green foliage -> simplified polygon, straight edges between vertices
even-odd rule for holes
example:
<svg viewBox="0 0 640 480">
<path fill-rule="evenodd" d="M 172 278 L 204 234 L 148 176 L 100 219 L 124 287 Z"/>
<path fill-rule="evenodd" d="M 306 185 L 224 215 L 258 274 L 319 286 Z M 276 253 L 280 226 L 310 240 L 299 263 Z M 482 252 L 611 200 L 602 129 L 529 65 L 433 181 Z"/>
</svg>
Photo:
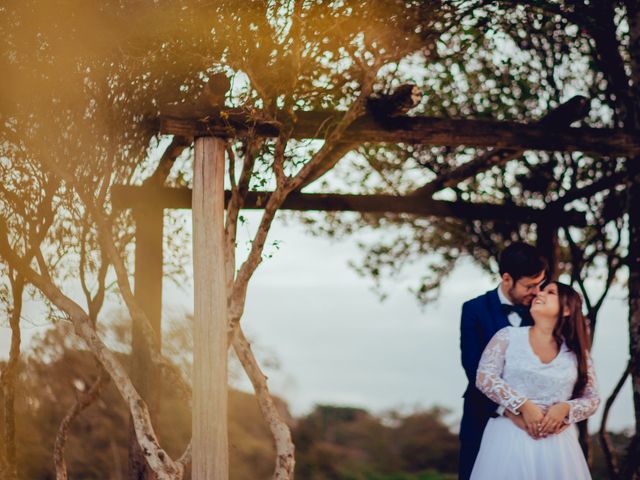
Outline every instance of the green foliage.
<svg viewBox="0 0 640 480">
<path fill-rule="evenodd" d="M 361 408 L 324 405 L 317 406 L 310 414 L 297 419 L 291 418 L 283 401 L 275 399 L 279 412 L 291 427 L 296 450 L 296 477 L 310 480 L 454 480 L 457 466 L 458 439 L 443 419 L 448 411 L 438 408 L 406 414 L 392 412 L 378 417 Z M 53 478 L 53 445 L 58 425 L 79 394 L 87 390 L 98 374 L 94 359 L 73 340 L 73 336 L 62 326 L 36 341 L 33 350 L 23 360 L 16 390 L 16 414 L 19 480 Z M 112 383 L 108 384 L 97 401 L 83 412 L 72 424 L 65 453 L 70 478 L 94 479 L 115 478 L 126 473 L 128 442 L 128 411 Z M 253 395 L 231 389 L 229 399 L 230 466 L 232 480 L 251 480 L 270 477 L 275 454 L 273 441 Z M 178 455 L 190 439 L 191 416 L 172 386 L 163 383 L 160 395 L 160 414 L 156 423 L 162 443 L 171 455 Z M 602 453 L 594 439 L 593 478 L 606 478 L 606 469 Z M 611 434 L 614 447 L 621 454 L 629 441 L 628 434 Z M 121 353 L 120 358 L 124 365 L 128 363 L 127 355 Z M 173 343 L 169 335 L 167 345 Z"/>
<path fill-rule="evenodd" d="M 292 427 L 297 451 L 297 476 L 310 480 L 327 478 L 380 479 L 398 479 L 415 480 L 444 478 L 430 471 L 454 471 L 457 460 L 457 438 L 442 420 L 445 411 L 438 408 L 405 416 L 393 414 L 384 419 L 378 418 L 359 408 L 326 406 L 318 406 L 311 414 L 296 420 L 291 418 L 284 403 L 276 398 L 276 404 L 280 413 Z M 97 368 L 91 355 L 80 346 L 65 326 L 61 325 L 58 329 L 49 331 L 34 342 L 34 348 L 23 360 L 16 388 L 17 407 L 16 420 L 17 427 L 18 467 L 21 479 L 53 478 L 53 446 L 59 423 L 75 401 L 76 396 L 86 392 L 97 377 Z M 126 474 L 129 427 L 128 412 L 113 384 L 108 383 L 99 399 L 85 410 L 72 424 L 65 452 L 70 478 L 99 479 Z M 229 425 L 231 478 L 235 480 L 250 480 L 269 477 L 272 471 L 275 452 L 273 441 L 253 395 L 231 389 L 229 400 Z M 159 437 L 170 455 L 179 455 L 190 439 L 191 416 L 175 389 L 163 382 L 159 396 L 160 414 L 156 422 Z M 126 365 L 129 361 L 126 354 L 120 354 L 120 360 Z M 170 335 L 166 340 L 169 349 L 173 341 Z"/>
<path fill-rule="evenodd" d="M 395 69 L 386 72 L 380 82 L 388 86 L 413 82 L 425 92 L 424 100 L 412 113 L 442 117 L 487 119 L 534 122 L 578 93 L 590 98 L 592 108 L 587 118 L 574 126 L 615 126 L 625 107 L 620 102 L 625 92 L 616 91 L 615 71 L 628 65 L 624 14 L 609 2 L 562 2 L 540 1 L 514 2 L 505 0 L 500 2 L 456 1 L 461 20 L 440 36 L 434 51 L 429 49 L 400 61 Z M 341 237 L 359 231 L 378 231 L 380 239 L 361 243 L 363 255 L 352 263 L 360 274 L 371 279 L 377 292 L 385 298 L 387 281 L 409 271 L 419 276 L 412 289 L 421 304 L 437 299 L 440 286 L 462 258 L 468 257 L 491 274 L 497 272 L 497 255 L 507 242 L 518 240 L 536 243 L 537 226 L 520 224 L 518 217 L 504 221 L 461 220 L 454 218 L 418 218 L 408 215 L 353 215 L 329 214 L 322 218 L 308 215 L 303 219 L 315 233 Z M 526 152 L 502 166 L 497 166 L 436 194 L 437 199 L 542 208 L 591 183 L 624 171 L 624 159 L 600 157 L 581 153 Z M 565 208 L 584 212 L 589 226 L 584 229 L 569 229 L 560 232 L 561 250 L 560 271 L 582 288 L 586 279 L 599 279 L 601 287 L 597 294 L 584 290 L 591 317 L 595 317 L 604 296 L 613 282 L 625 255 L 623 188 L 613 185 L 587 200 L 568 202 Z M 363 144 L 334 171 L 332 179 L 338 187 L 352 193 L 406 194 L 485 152 L 478 149 L 404 145 L 381 145 Z M 561 228 L 565 221 L 561 210 L 548 219 Z M 602 53 L 612 45 L 609 56 Z"/>
<path fill-rule="evenodd" d="M 452 434 L 442 417 L 445 411 L 436 408 L 406 416 L 394 415 L 390 423 L 357 408 L 330 406 L 317 406 L 313 412 L 298 420 L 294 433 L 297 455 L 296 473 L 305 479 L 318 480 L 338 478 L 345 479 L 406 479 L 441 478 L 430 471 L 455 472 L 457 467 L 457 436 Z"/>
<path fill-rule="evenodd" d="M 117 245 L 131 266 L 132 217 L 128 214 L 114 214 L 110 187 L 116 184 L 139 184 L 155 169 L 159 141 L 153 119 L 169 104 L 192 105 L 212 73 L 224 72 L 234 82 L 223 103 L 270 119 L 278 107 L 289 113 L 278 120 L 286 126 L 295 121 L 295 110 L 348 109 L 367 78 L 375 78 L 376 91 L 388 91 L 402 83 L 414 82 L 428 94 L 415 112 L 429 115 L 533 121 L 577 92 L 591 97 L 594 108 L 584 125 L 620 125 L 626 111 L 615 71 L 626 71 L 628 56 L 623 14 L 611 2 L 357 1 L 249 2 L 181 0 L 156 2 L 11 0 L 0 5 L 0 33 L 7 44 L 0 55 L 0 70 L 3 74 L 0 102 L 0 211 L 12 245 L 20 254 L 42 246 L 41 268 L 49 267 L 57 284 L 80 277 L 78 267 L 96 275 L 102 259 L 92 222 L 78 193 L 92 196 L 112 222 Z M 359 228 L 386 229 L 394 235 L 370 245 L 358 269 L 381 285 L 383 280 L 426 258 L 425 275 L 414 289 L 419 301 L 429 301 L 461 257 L 470 256 L 488 270 L 495 271 L 495 255 L 510 239 L 534 240 L 536 229 L 510 222 L 488 222 L 367 215 L 354 222 L 335 215 L 318 229 L 334 234 L 350 233 Z M 392 428 L 362 411 L 348 411 L 335 421 L 309 416 L 298 433 L 302 458 L 298 464 L 314 475 L 345 475 L 367 461 L 386 475 L 408 468 L 418 471 L 450 464 L 452 438 L 436 420 L 429 431 L 418 428 L 429 418 L 420 418 Z M 624 170 L 623 161 L 582 155 L 531 153 L 441 193 L 441 198 L 540 207 L 594 181 Z M 54 360 L 29 359 L 20 378 L 21 465 L 32 478 L 45 478 L 51 443 L 56 424 L 73 400 L 74 385 L 89 385 L 93 377 L 89 356 L 68 348 Z M 403 145 L 385 146 L 362 145 L 358 158 L 335 171 L 342 189 L 357 192 L 404 193 L 476 156 L 475 149 Z M 614 273 L 625 253 L 618 189 L 613 188 L 584 204 L 572 204 L 587 213 L 591 226 L 580 232 L 565 232 L 562 267 L 580 282 L 603 263 Z M 73 428 L 88 435 L 73 437 L 69 448 L 71 477 L 90 478 L 97 473 L 82 463 L 108 447 L 113 452 L 99 461 L 112 467 L 124 444 L 124 408 L 111 386 L 103 403 L 92 407 Z M 268 451 L 253 430 L 258 417 L 243 413 L 236 429 L 238 465 L 257 465 Z M 261 145 L 250 185 L 268 188 L 272 183 L 273 142 Z M 286 151 L 288 172 L 301 168 L 318 146 L 293 143 Z M 177 161 L 168 184 L 188 187 L 192 173 L 187 155 Z M 171 453 L 184 443 L 186 432 L 166 425 L 159 427 Z M 184 225 L 172 221 L 167 249 L 181 251 Z M 437 431 L 442 451 L 421 457 L 420 446 Z M 184 263 L 177 254 L 169 271 L 179 277 Z M 246 155 L 247 141 L 233 145 L 240 161 Z M 167 399 L 177 413 L 181 405 L 166 392 Z"/>
<path fill-rule="evenodd" d="M 103 298 L 97 284 L 104 284 L 109 262 L 101 250 L 94 222 L 100 217 L 111 228 L 114 242 L 129 272 L 133 272 L 132 243 L 136 228 L 130 211 L 118 211 L 112 193 L 113 185 L 139 185 L 154 172 L 163 143 L 157 134 L 157 115 L 170 106 L 192 109 L 211 75 L 222 73 L 231 79 L 232 89 L 215 102 L 220 107 L 243 109 L 257 118 L 279 121 L 285 128 L 295 121 L 296 110 L 326 108 L 346 110 L 382 68 L 428 45 L 433 47 L 441 31 L 455 18 L 448 2 L 407 0 L 379 1 L 348 0 L 291 2 L 174 0 L 137 3 L 108 0 L 104 2 L 11 0 L 0 5 L 0 34 L 6 43 L 0 58 L 3 75 L 0 101 L 0 232 L 19 256 L 39 251 L 38 270 L 66 292 L 81 284 L 86 297 L 96 296 L 99 302 L 88 301 L 92 321 L 96 322 Z M 181 279 L 188 254 L 184 223 L 168 214 L 165 248 L 171 252 L 168 274 Z M 248 186 L 268 187 L 272 179 L 273 141 L 256 147 L 258 160 L 248 162 Z M 47 438 L 49 447 L 54 426 L 72 399 L 61 384 L 52 387 L 61 410 L 53 412 L 36 408 L 22 413 L 32 419 L 41 413 L 56 419 L 36 435 L 35 428 L 29 438 Z M 72 359 L 79 368 L 69 370 L 80 376 L 88 361 L 66 355 L 42 366 L 51 379 L 63 381 L 66 361 Z M 175 163 L 168 185 L 190 186 L 191 162 L 186 154 Z M 297 151 L 287 150 L 286 171 L 299 169 L 314 153 L 304 147 Z M 234 146 L 239 162 L 245 159 L 250 141 L 240 140 Z M 44 373 L 36 371 L 37 362 L 23 380 L 42 383 Z M 106 339 L 113 325 L 99 324 Z M 87 386 L 92 378 L 86 369 L 82 382 Z M 285 110 L 284 118 L 275 118 L 275 109 Z M 172 436 L 168 438 L 168 452 L 174 453 Z M 59 314 L 52 306 L 47 319 Z M 118 404 L 115 393 L 108 404 Z M 109 287 L 106 294 L 119 292 Z"/>
<path fill-rule="evenodd" d="M 53 463 L 53 446 L 59 424 L 74 403 L 76 396 L 86 392 L 97 377 L 97 368 L 91 354 L 69 339 L 73 338 L 67 328 L 48 331 L 37 343 L 33 351 L 22 362 L 20 375 L 16 387 L 16 411 L 18 468 L 19 478 L 24 480 L 54 478 Z M 129 439 L 129 416 L 126 406 L 113 384 L 109 383 L 103 390 L 99 399 L 87 409 L 72 423 L 65 453 L 70 478 L 97 479 L 126 477 Z M 231 478 L 238 480 L 252 480 L 256 478 L 268 478 L 272 472 L 275 452 L 271 435 L 263 419 L 254 396 L 232 389 L 229 394 L 229 422 Z M 173 456 L 180 455 L 189 441 L 191 433 L 191 414 L 172 386 L 163 381 L 159 395 L 160 413 L 156 423 L 158 433 L 165 449 Z M 276 398 L 277 406 L 284 418 L 290 418 L 283 402 Z M 121 354 L 120 359 L 126 366 L 129 362 L 128 355 Z"/>
</svg>

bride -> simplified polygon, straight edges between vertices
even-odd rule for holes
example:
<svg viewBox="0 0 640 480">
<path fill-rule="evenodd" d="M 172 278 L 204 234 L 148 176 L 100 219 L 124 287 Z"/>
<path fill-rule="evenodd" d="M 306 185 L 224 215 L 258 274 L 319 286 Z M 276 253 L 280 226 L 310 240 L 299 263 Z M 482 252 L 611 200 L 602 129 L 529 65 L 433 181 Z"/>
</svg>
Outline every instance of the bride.
<svg viewBox="0 0 640 480">
<path fill-rule="evenodd" d="M 511 412 L 513 420 L 504 416 L 490 419 L 484 432 L 480 448 L 471 476 L 471 480 L 498 479 L 520 479 L 579 480 L 591 478 L 585 458 L 579 444 L 575 424 L 593 414 L 600 403 L 593 365 L 588 352 L 588 327 L 581 311 L 582 303 L 580 295 L 568 285 L 552 281 L 543 289 L 532 303 L 531 309 L 534 325 L 530 327 L 506 327 L 496 333 L 483 352 L 477 372 L 476 385 L 485 395 Z M 562 429 L 563 424 L 568 424 L 569 428 Z"/>
</svg>

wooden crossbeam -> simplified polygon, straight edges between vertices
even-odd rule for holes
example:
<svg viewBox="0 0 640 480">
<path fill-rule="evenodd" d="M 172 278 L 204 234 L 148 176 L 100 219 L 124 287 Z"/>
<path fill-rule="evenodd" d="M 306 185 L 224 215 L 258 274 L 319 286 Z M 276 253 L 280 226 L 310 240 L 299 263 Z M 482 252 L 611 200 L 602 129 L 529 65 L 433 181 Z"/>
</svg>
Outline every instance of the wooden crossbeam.
<svg viewBox="0 0 640 480">
<path fill-rule="evenodd" d="M 524 149 L 495 148 L 482 154 L 470 161 L 454 168 L 450 171 L 440 175 L 433 180 L 414 191 L 413 195 L 429 197 L 441 189 L 454 186 L 461 182 L 493 167 L 503 165 L 512 159 L 522 156 Z M 559 127 L 567 127 L 572 123 L 585 117 L 589 113 L 590 103 L 588 98 L 581 96 L 575 96 L 548 113 L 534 125 L 550 130 Z"/>
<path fill-rule="evenodd" d="M 354 122 L 343 137 L 345 142 L 407 143 L 447 146 L 492 147 L 521 150 L 566 151 L 580 151 L 603 155 L 634 156 L 640 154 L 640 133 L 610 129 L 582 127 L 578 128 L 536 125 L 486 120 L 450 119 L 419 116 L 413 117 L 401 116 L 379 121 L 369 115 L 364 115 Z M 248 114 L 244 111 L 214 109 L 194 112 L 189 116 L 172 114 L 160 116 L 158 128 L 161 133 L 185 137 L 214 136 L 230 137 L 248 135 L 250 131 L 259 136 L 270 137 L 278 136 L 283 126 L 281 122 L 260 120 L 260 114 Z M 292 131 L 292 139 L 323 139 L 340 118 L 341 112 L 297 112 Z"/>
<path fill-rule="evenodd" d="M 583 214 L 573 211 L 565 212 L 559 209 L 536 209 L 522 206 L 435 200 L 425 198 L 382 195 L 316 194 L 295 192 L 288 196 L 281 208 L 286 210 L 307 211 L 350 211 L 364 213 L 382 213 L 409 214 L 427 217 L 446 217 L 470 220 L 501 221 L 516 221 L 520 223 L 533 223 L 554 221 L 564 225 L 585 226 L 585 218 Z M 158 188 L 130 186 L 114 186 L 113 193 L 114 206 L 121 209 L 134 207 L 142 203 L 152 203 L 159 208 L 190 209 L 192 200 L 191 190 L 187 188 Z M 253 191 L 248 193 L 244 208 L 249 209 L 263 209 L 268 200 L 271 192 L 259 192 Z M 230 192 L 225 192 L 227 203 L 230 197 Z"/>
</svg>

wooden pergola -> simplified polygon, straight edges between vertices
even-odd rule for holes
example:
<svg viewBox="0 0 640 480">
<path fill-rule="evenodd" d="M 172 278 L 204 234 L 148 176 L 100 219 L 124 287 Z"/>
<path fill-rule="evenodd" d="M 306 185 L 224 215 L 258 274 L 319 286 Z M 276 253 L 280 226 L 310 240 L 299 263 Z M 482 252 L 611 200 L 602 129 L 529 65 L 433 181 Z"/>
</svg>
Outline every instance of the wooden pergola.
<svg viewBox="0 0 640 480">
<path fill-rule="evenodd" d="M 291 129 L 291 139 L 324 139 L 343 114 L 339 112 L 297 112 L 294 119 L 280 112 L 277 122 L 261 121 L 259 115 L 212 106 L 169 111 L 157 120 L 159 133 L 175 136 L 160 162 L 159 175 L 139 187 L 123 186 L 114 189 L 113 200 L 119 208 L 132 208 L 137 223 L 135 293 L 160 339 L 162 292 L 163 209 L 192 208 L 194 279 L 195 290 L 192 465 L 192 478 L 226 480 L 228 463 L 226 386 L 227 382 L 227 326 L 223 232 L 225 207 L 231 193 L 224 191 L 225 139 L 247 135 L 278 137 L 284 125 Z M 569 127 L 571 123 L 586 117 L 590 103 L 585 97 L 575 97 L 533 124 L 408 116 L 382 118 L 368 114 L 357 119 L 342 136 L 352 143 L 404 143 L 455 147 L 460 146 L 488 148 L 487 152 L 431 181 L 407 195 L 348 195 L 332 193 L 291 193 L 281 208 L 302 211 L 349 211 L 365 213 L 401 213 L 427 217 L 449 217 L 470 220 L 516 221 L 538 225 L 538 246 L 546 253 L 555 272 L 557 265 L 557 230 L 560 225 L 585 226 L 585 218 L 580 212 L 564 210 L 567 204 L 577 199 L 588 197 L 626 181 L 624 175 L 611 175 L 572 192 L 541 209 L 511 205 L 435 200 L 433 194 L 519 156 L 526 150 L 585 152 L 600 155 L 634 157 L 640 155 L 640 136 L 636 133 L 610 129 Z M 191 143 L 195 143 L 193 189 L 164 187 L 163 183 L 175 158 Z M 143 398 L 151 399 L 154 381 L 150 373 L 151 361 L 140 332 L 133 330 L 134 379 Z M 250 191 L 242 208 L 260 209 L 265 206 L 271 191 Z M 329 158 L 309 179 L 308 184 L 330 170 L 340 158 Z M 202 449 L 204 445 L 214 445 L 214 451 Z M 210 397 L 209 392 L 225 392 Z"/>
</svg>

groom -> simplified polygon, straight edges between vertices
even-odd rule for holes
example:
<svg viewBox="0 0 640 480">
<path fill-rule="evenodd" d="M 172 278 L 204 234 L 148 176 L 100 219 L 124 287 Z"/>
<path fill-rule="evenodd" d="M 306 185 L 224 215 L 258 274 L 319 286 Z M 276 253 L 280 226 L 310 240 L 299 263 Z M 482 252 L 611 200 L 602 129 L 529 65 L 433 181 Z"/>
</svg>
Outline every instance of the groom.
<svg viewBox="0 0 640 480">
<path fill-rule="evenodd" d="M 528 326 L 532 324 L 529 308 L 545 278 L 546 261 L 533 246 L 520 242 L 514 242 L 503 250 L 499 259 L 499 270 L 502 280 L 497 288 L 464 303 L 462 309 L 460 342 L 462 363 L 469 383 L 463 396 L 464 400 L 463 415 L 460 428 L 459 480 L 467 480 L 470 476 L 480 445 L 484 429 L 490 417 L 505 414 L 505 409 L 492 402 L 475 387 L 476 373 L 481 355 L 489 341 L 497 331 L 507 326 Z"/>
</svg>

